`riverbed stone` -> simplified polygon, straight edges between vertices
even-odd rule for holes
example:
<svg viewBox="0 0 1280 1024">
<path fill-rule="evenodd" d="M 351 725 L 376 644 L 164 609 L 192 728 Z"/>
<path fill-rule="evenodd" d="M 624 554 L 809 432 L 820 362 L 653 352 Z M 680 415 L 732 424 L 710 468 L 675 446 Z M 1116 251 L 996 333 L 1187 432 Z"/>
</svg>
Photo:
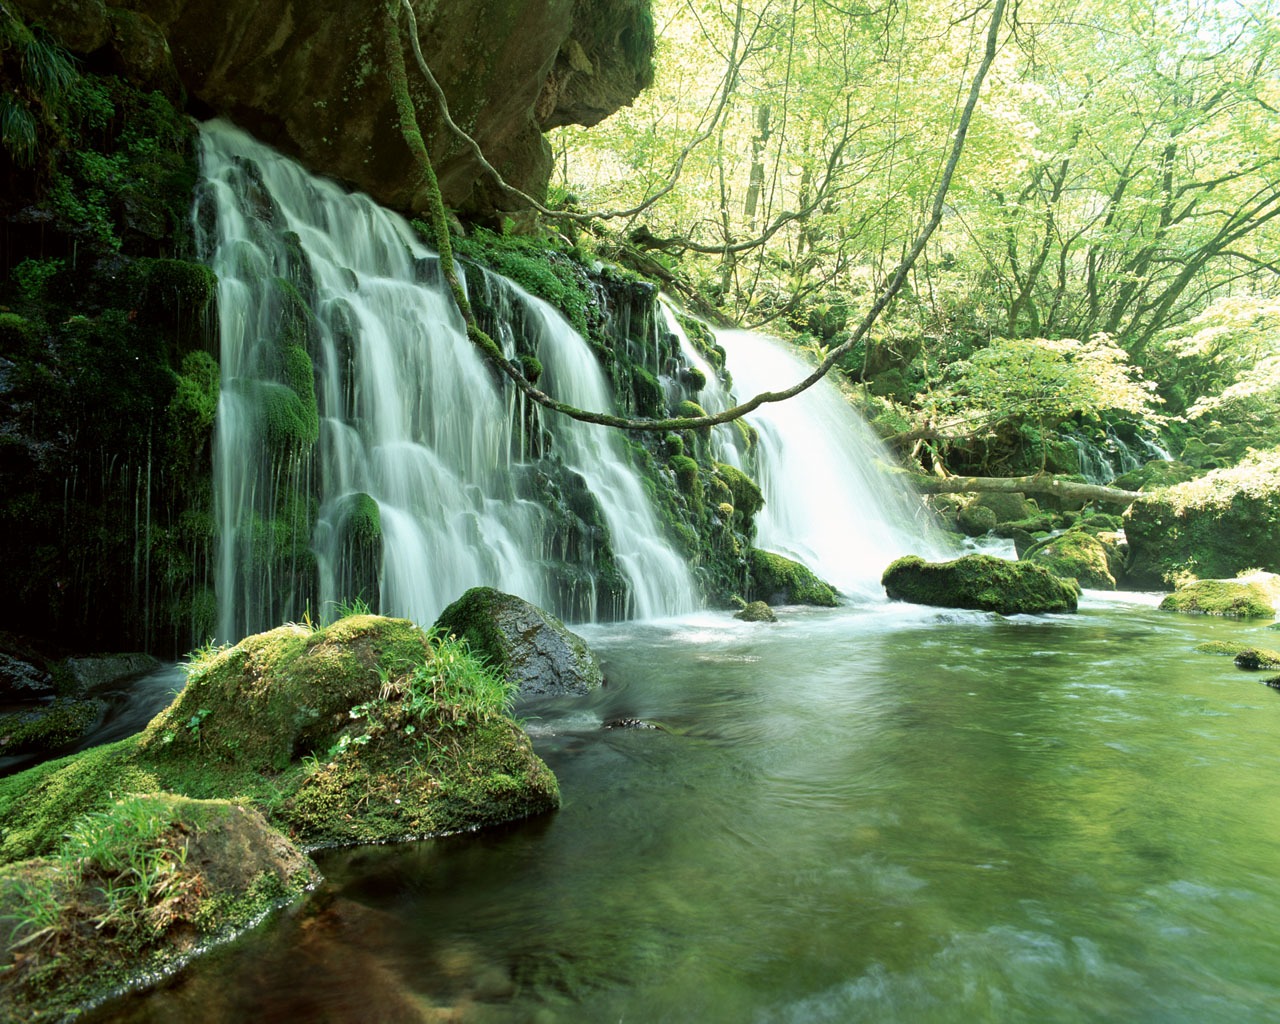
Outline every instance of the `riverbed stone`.
<svg viewBox="0 0 1280 1024">
<path fill-rule="evenodd" d="M 442 613 L 435 623 L 436 628 L 464 639 L 499 672 L 516 685 L 523 695 L 586 694 L 603 684 L 604 677 L 597 658 L 582 638 L 571 631 L 554 615 L 516 596 L 487 587 L 476 587 L 469 590 Z"/>
<path fill-rule="evenodd" d="M 1042 566 L 1027 562 L 1013 562 L 986 555 L 968 555 L 945 563 L 930 563 L 915 555 L 895 560 L 885 571 L 882 582 L 890 599 L 935 606 L 991 611 L 1007 615 L 1023 613 L 1074 612 L 1078 603 L 1079 589 L 1074 580 L 1061 579 Z"/>
</svg>

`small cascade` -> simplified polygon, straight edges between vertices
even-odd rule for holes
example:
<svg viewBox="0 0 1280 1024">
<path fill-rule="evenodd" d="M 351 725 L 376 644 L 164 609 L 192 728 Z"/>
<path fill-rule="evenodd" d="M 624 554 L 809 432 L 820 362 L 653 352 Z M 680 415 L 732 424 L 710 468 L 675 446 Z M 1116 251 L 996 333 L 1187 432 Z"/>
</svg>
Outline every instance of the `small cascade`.
<svg viewBox="0 0 1280 1024">
<path fill-rule="evenodd" d="M 706 381 L 705 385 L 697 394 L 698 403 L 709 413 L 714 414 L 728 410 L 734 402 L 731 390 L 721 378 L 721 374 L 694 344 L 680 322 L 673 306 L 664 298 L 660 304 L 666 328 L 677 340 L 680 352 L 686 363 L 699 371 Z M 738 447 L 739 434 L 729 424 L 720 424 L 711 429 L 711 450 L 714 459 L 739 469 L 743 468 L 742 455 Z"/>
<path fill-rule="evenodd" d="M 200 249 L 219 277 L 222 378 L 215 461 L 220 639 L 229 640 L 294 619 L 332 613 L 328 606 L 359 596 L 379 610 L 427 623 L 471 585 L 493 585 L 575 619 L 596 617 L 594 558 L 611 549 L 616 615 L 651 617 L 688 612 L 696 603 L 687 568 L 662 538 L 623 441 L 603 428 L 529 413 L 496 378 L 470 342 L 441 278 L 436 259 L 402 219 L 305 171 L 229 125 L 214 122 L 202 131 L 203 194 L 195 216 Z M 548 307 L 509 286 L 489 284 L 521 312 L 522 330 L 533 330 L 547 385 L 578 405 L 606 410 L 610 407 L 602 373 L 585 341 Z M 568 544 L 533 491 L 530 463 L 544 448 L 587 485 L 575 504 L 603 521 L 590 545 Z M 550 568 L 559 554 L 585 560 L 573 568 L 579 599 L 562 602 L 564 567 Z"/>
<path fill-rule="evenodd" d="M 759 434 L 755 463 L 766 505 L 757 516 L 757 546 L 801 561 L 845 593 L 873 599 L 884 598 L 879 579 L 890 562 L 909 553 L 932 559 L 951 557 L 919 498 L 876 465 L 893 461 L 877 437 L 832 383 L 825 379 L 797 397 L 781 403 L 766 404 L 746 418 Z M 738 401 L 767 390 L 777 391 L 807 376 L 813 368 L 778 340 L 751 331 L 716 331 L 717 341 L 726 349 Z"/>
<path fill-rule="evenodd" d="M 1154 461 L 1172 461 L 1172 455 L 1155 440 L 1145 435 L 1136 426 L 1126 425 L 1121 428 L 1109 423 L 1101 440 L 1096 442 L 1076 433 L 1063 434 L 1064 439 L 1073 445 L 1078 453 L 1081 475 L 1091 484 L 1108 485 L 1118 477 Z"/>
</svg>

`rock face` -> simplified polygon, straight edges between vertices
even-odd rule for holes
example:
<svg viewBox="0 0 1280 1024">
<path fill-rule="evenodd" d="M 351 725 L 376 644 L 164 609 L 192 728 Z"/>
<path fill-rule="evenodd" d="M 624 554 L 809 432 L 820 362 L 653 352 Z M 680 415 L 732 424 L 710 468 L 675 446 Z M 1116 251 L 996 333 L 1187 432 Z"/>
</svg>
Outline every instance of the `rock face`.
<svg viewBox="0 0 1280 1024">
<path fill-rule="evenodd" d="M 517 597 L 484 586 L 469 590 L 441 613 L 435 627 L 467 640 L 472 650 L 481 654 L 525 695 L 585 694 L 603 684 L 603 674 L 596 658 L 585 642 L 553 615 Z"/>
<path fill-rule="evenodd" d="M 18 0 L 18 6 L 50 27 L 75 51 L 103 53 L 136 80 L 163 83 L 168 56 L 187 93 L 211 112 L 227 117 L 316 171 L 352 184 L 385 205 L 412 213 L 422 209 L 422 195 L 399 129 L 385 72 L 387 64 L 382 14 L 387 0 L 252 0 L 93 0 L 79 5 L 60 0 Z M 591 125 L 632 100 L 651 80 L 654 36 L 649 0 L 475 0 L 466 4 L 413 0 L 424 56 L 447 97 L 454 120 L 472 134 L 489 160 L 515 186 L 534 195 L 544 192 L 552 156 L 541 132 L 565 124 Z M 483 180 L 478 162 L 448 131 L 406 44 L 410 88 L 447 205 L 481 212 L 518 206 Z"/>
<path fill-rule="evenodd" d="M 1073 581 L 1063 580 L 1039 565 L 1023 562 L 1011 562 L 985 555 L 970 555 L 945 563 L 930 563 L 916 556 L 907 556 L 892 563 L 884 573 L 882 582 L 890 599 L 944 607 L 992 611 L 1007 615 L 1023 613 L 1072 612 L 1076 610 L 1079 590 Z"/>
</svg>

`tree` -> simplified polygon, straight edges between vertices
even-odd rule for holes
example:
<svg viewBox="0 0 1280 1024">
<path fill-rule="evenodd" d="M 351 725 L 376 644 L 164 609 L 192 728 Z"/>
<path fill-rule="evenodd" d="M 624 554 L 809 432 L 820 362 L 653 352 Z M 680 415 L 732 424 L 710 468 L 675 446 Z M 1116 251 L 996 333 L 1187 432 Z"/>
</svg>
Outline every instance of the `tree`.
<svg viewBox="0 0 1280 1024">
<path fill-rule="evenodd" d="M 428 199 L 426 211 L 438 249 L 442 273 L 465 323 L 470 338 L 527 398 L 541 406 L 579 420 L 628 429 L 651 431 L 703 427 L 734 420 L 769 402 L 785 401 L 810 387 L 826 375 L 846 353 L 866 335 L 899 290 L 942 219 L 947 192 L 961 156 L 983 82 L 996 57 L 1007 0 L 994 0 L 981 61 L 973 76 L 932 201 L 928 218 L 894 272 L 846 343 L 836 349 L 806 378 L 785 390 L 762 393 L 737 406 L 716 414 L 672 419 L 632 419 L 574 407 L 540 391 L 524 375 L 520 367 L 506 358 L 497 344 L 478 326 L 453 260 L 448 224 L 431 159 L 418 126 L 410 94 L 400 22 L 402 17 L 415 24 L 409 0 L 384 0 L 382 19 L 389 82 L 397 110 L 400 131 L 419 168 Z M 421 71 L 435 85 L 414 33 L 410 40 Z"/>
</svg>

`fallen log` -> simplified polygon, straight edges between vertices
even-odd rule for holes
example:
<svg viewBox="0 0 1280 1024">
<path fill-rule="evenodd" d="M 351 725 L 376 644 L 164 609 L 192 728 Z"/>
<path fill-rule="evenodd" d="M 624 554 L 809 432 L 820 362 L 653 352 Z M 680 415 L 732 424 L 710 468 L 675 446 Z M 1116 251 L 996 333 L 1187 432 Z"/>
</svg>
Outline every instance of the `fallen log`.
<svg viewBox="0 0 1280 1024">
<path fill-rule="evenodd" d="M 1109 505 L 1127 506 L 1142 495 L 1138 492 L 1062 479 L 1049 474 L 1039 474 L 1017 477 L 940 477 L 912 474 L 910 478 L 914 486 L 922 493 L 1004 493 L 1049 494 L 1071 501 L 1091 501 Z"/>
</svg>

